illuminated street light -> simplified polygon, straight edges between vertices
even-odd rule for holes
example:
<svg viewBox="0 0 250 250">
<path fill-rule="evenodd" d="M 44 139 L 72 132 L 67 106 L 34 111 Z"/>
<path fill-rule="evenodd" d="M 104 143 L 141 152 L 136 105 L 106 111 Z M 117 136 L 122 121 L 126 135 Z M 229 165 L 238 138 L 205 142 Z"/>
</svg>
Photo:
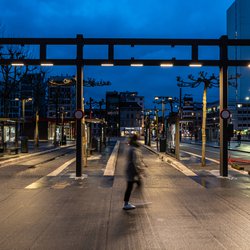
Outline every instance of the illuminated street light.
<svg viewBox="0 0 250 250">
<path fill-rule="evenodd" d="M 144 65 L 142 64 L 141 64 L 137 63 L 139 64 L 133 63 L 132 62 L 131 66 L 136 67 L 142 67 Z"/>
<path fill-rule="evenodd" d="M 202 64 L 196 63 L 192 63 L 188 65 L 191 67 L 202 67 Z"/>
<path fill-rule="evenodd" d="M 100 65 L 106 67 L 113 66 L 115 65 L 112 63 L 103 63 Z"/>
<path fill-rule="evenodd" d="M 48 66 L 54 66 L 54 64 L 52 63 L 41 63 L 41 66 L 47 67 Z"/>
<path fill-rule="evenodd" d="M 25 104 L 28 102 L 32 101 L 34 99 L 30 98 L 20 98 L 22 99 L 18 98 L 13 99 L 16 101 L 20 101 L 22 104 L 22 136 L 24 131 L 25 113 Z"/>
<path fill-rule="evenodd" d="M 24 63 L 13 63 L 10 65 L 15 66 L 24 66 Z"/>
<path fill-rule="evenodd" d="M 163 63 L 159 65 L 162 67 L 173 67 L 173 63 Z"/>
</svg>

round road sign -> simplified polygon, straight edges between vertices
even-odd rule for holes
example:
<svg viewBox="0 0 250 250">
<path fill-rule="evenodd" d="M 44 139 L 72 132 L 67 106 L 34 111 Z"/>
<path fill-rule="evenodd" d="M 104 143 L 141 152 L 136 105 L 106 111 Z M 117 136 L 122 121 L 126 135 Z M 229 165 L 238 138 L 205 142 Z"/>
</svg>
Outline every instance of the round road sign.
<svg viewBox="0 0 250 250">
<path fill-rule="evenodd" d="M 231 115 L 230 111 L 226 109 L 222 110 L 220 113 L 220 117 L 223 119 L 229 119 Z"/>
<path fill-rule="evenodd" d="M 76 110 L 74 114 L 76 119 L 82 119 L 84 116 L 84 112 L 81 110 Z"/>
</svg>

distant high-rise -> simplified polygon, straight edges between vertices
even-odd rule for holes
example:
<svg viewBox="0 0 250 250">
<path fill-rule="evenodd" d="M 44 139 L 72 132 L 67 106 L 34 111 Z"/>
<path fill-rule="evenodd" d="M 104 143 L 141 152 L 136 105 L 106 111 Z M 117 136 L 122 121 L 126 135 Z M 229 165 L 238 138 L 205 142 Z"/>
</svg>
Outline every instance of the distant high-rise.
<svg viewBox="0 0 250 250">
<path fill-rule="evenodd" d="M 250 39 L 250 0 L 236 0 L 230 7 L 227 11 L 227 34 L 229 39 Z M 234 81 L 234 86 L 229 86 L 229 102 L 232 103 L 246 102 L 246 97 L 250 96 L 250 69 L 246 67 L 230 67 L 228 73 L 229 77 L 232 76 L 236 76 L 236 74 L 240 74 L 242 76 Z M 229 58 L 234 59 L 249 59 L 250 55 L 250 47 L 241 47 L 243 46 L 237 48 L 233 46 L 229 51 Z"/>
<path fill-rule="evenodd" d="M 243 134 L 250 134 L 250 69 L 247 67 L 230 67 L 228 71 L 228 77 L 234 77 L 239 74 L 241 77 L 232 80 L 233 85 L 229 86 L 229 94 L 228 98 L 229 102 L 229 105 L 232 109 L 232 120 L 235 129 L 243 132 Z M 250 0 L 236 0 L 230 7 L 227 11 L 227 34 L 229 39 L 250 39 Z M 233 47 L 229 48 L 229 59 L 249 59 L 250 55 L 250 47 Z"/>
</svg>

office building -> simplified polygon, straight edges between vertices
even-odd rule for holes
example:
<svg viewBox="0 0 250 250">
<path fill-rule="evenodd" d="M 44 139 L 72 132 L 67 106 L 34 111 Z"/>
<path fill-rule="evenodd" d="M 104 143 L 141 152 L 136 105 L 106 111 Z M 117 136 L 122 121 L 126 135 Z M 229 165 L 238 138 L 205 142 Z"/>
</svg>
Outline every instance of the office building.
<svg viewBox="0 0 250 250">
<path fill-rule="evenodd" d="M 240 77 L 230 81 L 232 86 L 229 86 L 229 107 L 232 107 L 233 121 L 235 129 L 243 132 L 243 134 L 249 133 L 250 127 L 250 68 L 246 67 L 230 67 L 228 73 L 229 77 L 233 76 L 234 77 L 239 74 Z M 250 0 L 236 0 L 230 7 L 227 11 L 227 34 L 229 39 L 250 39 Z M 250 47 L 244 47 L 231 47 L 229 50 L 229 59 L 250 59 Z"/>
</svg>

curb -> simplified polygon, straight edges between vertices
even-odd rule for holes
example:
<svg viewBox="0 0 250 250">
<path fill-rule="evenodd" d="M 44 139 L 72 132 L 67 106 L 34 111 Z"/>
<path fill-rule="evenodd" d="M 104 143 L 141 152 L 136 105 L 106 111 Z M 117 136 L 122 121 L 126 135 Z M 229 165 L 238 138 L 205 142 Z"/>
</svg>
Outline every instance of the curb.
<svg viewBox="0 0 250 250">
<path fill-rule="evenodd" d="M 158 155 L 163 162 L 164 160 L 170 165 L 176 169 L 181 172 L 185 175 L 190 177 L 198 176 L 198 175 L 186 166 L 174 158 L 170 156 L 160 152 L 156 151 L 150 147 L 146 145 L 140 144 L 144 147 L 150 151 Z"/>
</svg>

